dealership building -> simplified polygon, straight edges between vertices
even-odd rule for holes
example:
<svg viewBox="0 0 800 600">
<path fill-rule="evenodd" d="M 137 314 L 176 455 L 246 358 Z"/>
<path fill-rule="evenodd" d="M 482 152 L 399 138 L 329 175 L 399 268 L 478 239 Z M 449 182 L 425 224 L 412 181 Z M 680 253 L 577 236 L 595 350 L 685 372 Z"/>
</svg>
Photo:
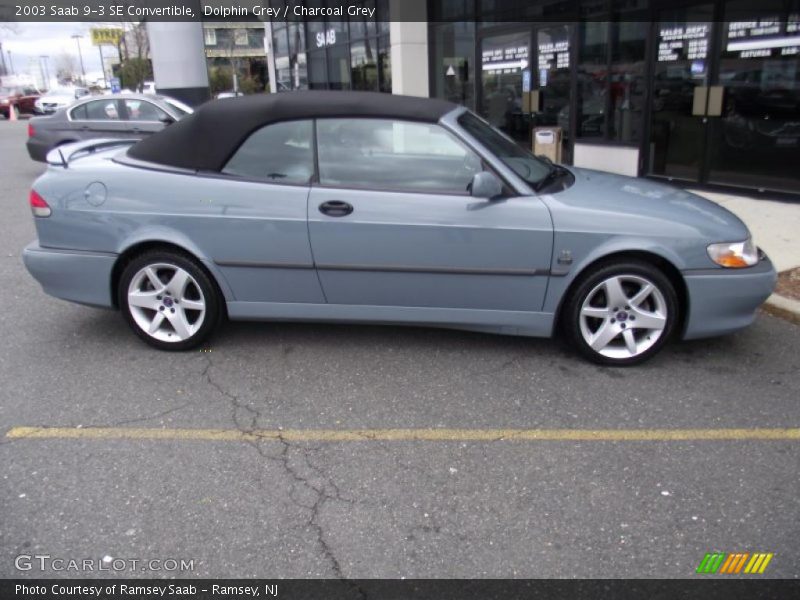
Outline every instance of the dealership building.
<svg viewBox="0 0 800 600">
<path fill-rule="evenodd" d="M 278 92 L 300 89 L 372 90 L 443 98 L 467 106 L 526 145 L 557 143 L 557 156 L 568 164 L 665 179 L 686 185 L 722 186 L 768 192 L 800 194 L 800 0 L 588 0 L 580 2 L 557 0 L 369 0 L 361 3 L 376 10 L 376 19 L 275 21 L 267 26 L 271 39 L 270 74 Z M 535 135 L 538 128 L 555 128 L 554 135 Z M 283 0 L 271 0 L 269 6 L 285 7 Z"/>
<path fill-rule="evenodd" d="M 356 3 L 374 16 L 292 17 L 295 0 L 269 0 L 269 6 L 290 15 L 287 19 L 264 22 L 264 49 L 271 92 L 286 93 L 300 89 L 366 90 L 442 98 L 469 107 L 527 147 L 568 164 L 671 181 L 687 187 L 702 186 L 796 198 L 800 195 L 800 0 L 484 0 L 365 0 Z M 174 23 L 151 23 L 148 27 L 153 45 L 157 87 L 164 92 L 188 93 L 208 86 L 204 63 L 189 69 L 190 57 L 202 52 L 203 38 L 187 29 L 183 42 Z M 304 0 L 302 6 L 326 8 L 349 4 L 343 0 Z M 170 64 L 181 85 L 168 86 L 158 77 Z M 161 37 L 165 51 L 157 52 Z"/>
</svg>

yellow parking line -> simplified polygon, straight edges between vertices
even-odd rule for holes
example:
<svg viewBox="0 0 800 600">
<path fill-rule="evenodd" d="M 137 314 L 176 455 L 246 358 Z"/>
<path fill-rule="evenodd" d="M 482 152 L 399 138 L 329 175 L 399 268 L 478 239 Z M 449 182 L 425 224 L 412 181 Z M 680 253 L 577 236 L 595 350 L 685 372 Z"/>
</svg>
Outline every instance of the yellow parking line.
<svg viewBox="0 0 800 600">
<path fill-rule="evenodd" d="M 500 441 L 605 441 L 616 442 L 639 441 L 689 441 L 800 440 L 800 428 L 701 429 L 461 429 L 439 428 L 401 429 L 303 429 L 241 431 L 228 429 L 169 429 L 147 428 L 83 427 L 14 427 L 5 434 L 8 439 L 113 439 L 239 442 L 265 440 L 296 442 L 422 441 L 438 442 L 455 441 L 485 442 Z"/>
</svg>

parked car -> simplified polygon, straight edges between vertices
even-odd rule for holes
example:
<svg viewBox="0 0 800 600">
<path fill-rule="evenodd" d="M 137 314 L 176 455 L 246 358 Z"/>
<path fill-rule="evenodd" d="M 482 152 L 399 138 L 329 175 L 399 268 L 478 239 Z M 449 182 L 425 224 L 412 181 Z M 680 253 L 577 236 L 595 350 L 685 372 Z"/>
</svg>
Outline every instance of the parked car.
<svg viewBox="0 0 800 600">
<path fill-rule="evenodd" d="M 68 88 L 57 88 L 50 90 L 38 98 L 34 104 L 34 113 L 39 115 L 52 114 L 57 110 L 71 105 L 77 100 L 90 95 L 88 88 L 80 87 Z"/>
<path fill-rule="evenodd" d="M 21 86 L 5 87 L 0 87 L 0 115 L 8 119 L 12 110 L 17 117 L 23 113 L 30 114 L 34 112 L 34 104 L 40 94 L 35 88 L 26 86 Z"/>
<path fill-rule="evenodd" d="M 33 160 L 44 162 L 48 152 L 55 147 L 86 139 L 105 138 L 140 139 L 158 131 L 192 112 L 191 108 L 174 99 L 162 96 L 151 96 L 136 94 L 93 96 L 78 102 L 73 106 L 57 111 L 53 116 L 35 117 L 29 121 L 27 148 L 30 156 Z"/>
<path fill-rule="evenodd" d="M 417 324 L 528 336 L 565 335 L 583 355 L 602 364 L 631 365 L 655 355 L 672 336 L 687 339 L 724 334 L 746 327 L 777 282 L 770 260 L 757 249 L 746 226 L 727 209 L 694 194 L 655 182 L 553 164 L 538 159 L 472 112 L 445 101 L 365 92 L 314 92 L 249 96 L 208 103 L 174 125 L 136 144 L 114 140 L 80 142 L 48 155 L 49 169 L 34 183 L 29 197 L 39 238 L 23 251 L 26 268 L 50 295 L 75 302 L 120 310 L 133 331 L 154 348 L 182 351 L 202 344 L 225 316 L 237 320 L 293 320 Z"/>
</svg>

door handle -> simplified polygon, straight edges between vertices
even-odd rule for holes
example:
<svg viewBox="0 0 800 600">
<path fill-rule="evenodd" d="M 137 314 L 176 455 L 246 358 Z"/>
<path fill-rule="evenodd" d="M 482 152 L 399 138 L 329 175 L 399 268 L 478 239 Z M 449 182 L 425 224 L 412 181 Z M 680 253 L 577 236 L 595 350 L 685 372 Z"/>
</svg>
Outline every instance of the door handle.
<svg viewBox="0 0 800 600">
<path fill-rule="evenodd" d="M 333 217 L 342 217 L 351 214 L 354 210 L 352 205 L 346 202 L 337 200 L 331 200 L 323 203 L 319 206 L 319 211 L 324 214 Z"/>
</svg>

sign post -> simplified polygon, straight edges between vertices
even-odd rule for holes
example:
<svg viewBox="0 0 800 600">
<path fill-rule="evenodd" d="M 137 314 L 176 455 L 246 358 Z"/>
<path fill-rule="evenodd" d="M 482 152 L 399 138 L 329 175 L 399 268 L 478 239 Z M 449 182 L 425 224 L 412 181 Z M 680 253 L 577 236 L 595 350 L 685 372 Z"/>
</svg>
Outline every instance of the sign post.
<svg viewBox="0 0 800 600">
<path fill-rule="evenodd" d="M 100 58 L 100 63 L 103 76 L 104 86 L 107 86 L 109 82 L 105 67 L 103 51 L 103 46 L 106 45 L 118 46 L 123 34 L 123 30 L 118 28 L 94 28 L 90 29 L 92 44 L 98 47 Z M 113 82 L 111 85 L 113 94 L 120 91 L 113 92 Z"/>
</svg>

